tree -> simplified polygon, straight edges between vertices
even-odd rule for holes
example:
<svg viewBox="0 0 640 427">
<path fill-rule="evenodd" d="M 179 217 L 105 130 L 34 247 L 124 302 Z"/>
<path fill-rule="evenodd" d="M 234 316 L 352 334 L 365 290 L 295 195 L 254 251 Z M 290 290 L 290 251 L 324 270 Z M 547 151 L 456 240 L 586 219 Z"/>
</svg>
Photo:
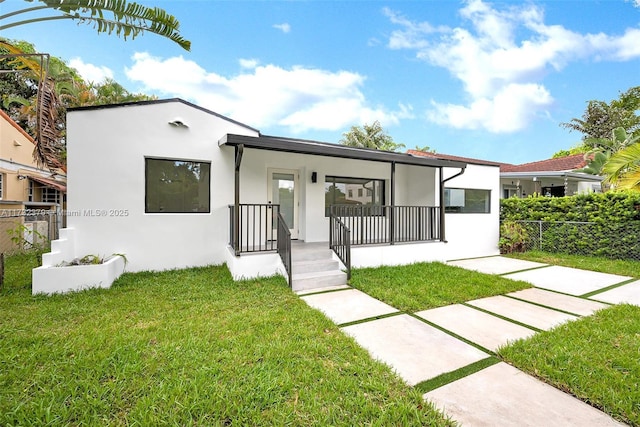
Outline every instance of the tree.
<svg viewBox="0 0 640 427">
<path fill-rule="evenodd" d="M 585 154 L 585 159 L 589 160 L 586 167 L 576 171 L 596 175 L 606 175 L 605 167 L 614 154 L 640 141 L 640 134 L 635 136 L 626 132 L 625 128 L 619 127 L 612 131 L 609 138 L 589 138 L 584 141 L 584 145 L 592 148 Z"/>
<path fill-rule="evenodd" d="M 190 42 L 182 37 L 179 31 L 179 21 L 161 8 L 152 8 L 123 0 L 24 0 L 30 3 L 38 2 L 40 5 L 17 10 L 0 16 L 0 31 L 19 26 L 53 20 L 68 19 L 81 23 L 89 24 L 100 33 L 114 34 L 125 39 L 133 39 L 147 31 L 169 39 L 186 50 L 190 50 Z M 63 120 L 60 113 L 61 104 L 55 89 L 57 84 L 48 74 L 50 68 L 44 66 L 44 59 L 49 57 L 45 54 L 40 55 L 41 62 L 35 61 L 19 47 L 0 37 L 0 46 L 12 56 L 15 68 L 30 69 L 36 81 L 37 97 L 34 110 L 36 114 L 34 137 L 36 141 L 34 156 L 37 164 L 53 168 L 60 167 L 61 142 L 64 132 L 59 125 Z M 52 12 L 51 16 L 42 16 L 46 12 Z M 11 102 L 20 102 L 21 98 L 17 98 Z"/>
<path fill-rule="evenodd" d="M 67 108 L 153 99 L 156 97 L 130 93 L 111 78 L 97 84 L 85 82 L 75 69 L 71 68 L 58 58 L 50 57 L 48 63 L 46 84 L 40 85 L 41 64 L 33 59 L 12 57 L 0 60 L 0 67 L 4 70 L 14 70 L 14 72 L 0 74 L 0 86 L 2 90 L 2 109 L 28 133 L 37 139 L 38 134 L 38 120 L 44 116 L 47 126 L 42 126 L 42 130 L 48 129 L 48 133 L 40 132 L 41 138 L 35 150 L 47 149 L 45 152 L 36 151 L 36 160 L 51 168 L 57 168 L 65 163 L 66 155 L 65 137 L 66 133 L 66 121 L 65 112 Z M 0 54 L 15 52 L 14 46 L 18 46 L 19 51 L 30 54 L 35 52 L 35 46 L 23 41 L 13 41 L 6 43 L 0 41 Z M 38 117 L 37 113 L 38 97 L 45 93 L 49 97 L 49 114 Z M 38 90 L 39 85 L 43 90 Z"/>
<path fill-rule="evenodd" d="M 626 189 L 640 191 L 640 142 L 637 142 L 619 151 L 612 155 L 603 168 L 603 172 L 607 175 L 606 181 L 614 185 L 619 189 Z"/>
<path fill-rule="evenodd" d="M 640 115 L 638 114 L 640 109 L 640 85 L 629 89 L 625 92 L 620 94 L 619 98 L 608 103 L 603 101 L 596 100 L 592 100 L 588 102 L 586 110 L 581 119 L 575 118 L 566 123 L 561 123 L 560 126 L 583 134 L 583 140 L 586 144 L 586 139 L 595 139 L 608 138 L 614 129 L 621 127 L 627 132 L 631 134 L 640 133 Z"/>
<path fill-rule="evenodd" d="M 366 124 L 362 126 L 352 126 L 348 132 L 343 133 L 343 137 L 340 141 L 341 144 L 352 147 L 374 149 L 388 151 L 396 151 L 406 146 L 403 144 L 395 143 L 392 137 L 386 133 L 377 119 L 372 125 Z"/>
<path fill-rule="evenodd" d="M 415 150 L 427 153 L 435 154 L 436 152 L 436 150 L 428 146 L 421 146 L 423 147 L 416 146 Z"/>
<path fill-rule="evenodd" d="M 13 27 L 40 22 L 55 20 L 68 19 L 81 23 L 89 24 L 100 33 L 115 34 L 119 37 L 135 39 L 139 35 L 148 32 L 156 34 L 171 40 L 186 50 L 190 50 L 190 42 L 182 37 L 179 31 L 179 23 L 176 18 L 169 14 L 165 10 L 156 7 L 152 8 L 124 0 L 24 0 L 30 3 L 40 3 L 40 5 L 17 10 L 0 16 L 0 32 Z M 42 11 L 52 12 L 51 16 L 41 16 Z M 0 0 L 1 4 L 5 0 Z"/>
</svg>

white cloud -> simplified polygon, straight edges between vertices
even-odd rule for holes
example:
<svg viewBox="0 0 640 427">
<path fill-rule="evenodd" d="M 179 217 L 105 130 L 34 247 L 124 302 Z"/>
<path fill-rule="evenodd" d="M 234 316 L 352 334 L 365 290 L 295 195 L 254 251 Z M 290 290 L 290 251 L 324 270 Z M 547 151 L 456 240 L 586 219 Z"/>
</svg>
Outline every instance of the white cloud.
<svg viewBox="0 0 640 427">
<path fill-rule="evenodd" d="M 378 120 L 384 125 L 398 124 L 401 119 L 413 117 L 411 107 L 400 105 L 395 112 L 381 107 L 369 106 L 361 89 L 366 78 L 358 73 L 343 71 L 334 72 L 297 66 L 287 69 L 272 65 L 259 65 L 255 60 L 244 60 L 244 65 L 251 65 L 236 75 L 228 77 L 207 71 L 194 62 L 181 56 L 164 59 L 151 56 L 147 53 L 138 53 L 133 56 L 133 65 L 125 71 L 129 79 L 143 84 L 148 92 L 185 98 L 212 110 L 255 127 L 273 126 L 277 125 L 287 127 L 290 132 L 299 133 L 311 130 L 339 130 L 347 126 Z"/>
<path fill-rule="evenodd" d="M 461 82 L 468 99 L 467 105 L 432 103 L 435 108 L 426 115 L 430 120 L 458 128 L 485 129 L 491 132 L 513 132 L 523 129 L 537 116 L 545 112 L 553 102 L 553 98 L 542 82 L 547 74 L 562 70 L 569 62 L 577 60 L 609 60 L 622 61 L 640 58 L 640 29 L 627 29 L 622 35 L 592 34 L 581 34 L 558 25 L 545 24 L 544 12 L 540 7 L 530 4 L 507 5 L 499 10 L 481 0 L 468 0 L 459 12 L 464 24 L 455 28 L 435 27 L 426 22 L 417 23 L 385 9 L 384 13 L 400 28 L 392 33 L 388 41 L 388 48 L 416 50 L 416 57 L 447 70 Z"/>
<path fill-rule="evenodd" d="M 536 116 L 539 111 L 550 104 L 553 100 L 550 94 L 543 86 L 534 84 L 510 84 L 500 89 L 493 97 L 482 97 L 476 98 L 467 106 L 451 104 L 440 104 L 432 101 L 433 109 L 427 113 L 427 118 L 436 123 L 448 125 L 455 128 L 470 129 L 484 129 L 494 133 L 507 133 L 517 131 L 527 126 L 528 122 Z"/>
<path fill-rule="evenodd" d="M 255 59 L 239 59 L 239 63 L 242 68 L 248 69 L 252 69 L 256 68 L 259 63 L 259 61 Z"/>
<path fill-rule="evenodd" d="M 281 31 L 286 34 L 287 32 L 288 34 L 291 30 L 291 28 L 290 24 L 286 23 L 281 23 L 283 24 L 274 24 L 273 27 Z"/>
<path fill-rule="evenodd" d="M 80 75 L 85 81 L 90 82 L 99 83 L 103 82 L 106 78 L 113 79 L 114 74 L 112 70 L 105 66 L 98 66 L 91 64 L 86 63 L 80 58 L 74 58 L 69 61 L 69 66 L 77 70 Z"/>
</svg>

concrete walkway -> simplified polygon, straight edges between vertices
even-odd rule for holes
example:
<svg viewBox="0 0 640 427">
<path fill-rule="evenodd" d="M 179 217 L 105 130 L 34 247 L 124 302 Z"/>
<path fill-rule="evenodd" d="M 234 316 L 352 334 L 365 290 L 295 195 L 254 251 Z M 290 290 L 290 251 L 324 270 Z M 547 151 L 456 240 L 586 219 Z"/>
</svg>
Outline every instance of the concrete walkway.
<svg viewBox="0 0 640 427">
<path fill-rule="evenodd" d="M 315 294 L 308 290 L 300 297 L 313 307 L 323 312 L 353 338 L 375 358 L 389 365 L 408 384 L 412 386 L 492 357 L 499 347 L 519 338 L 523 338 L 606 307 L 611 303 L 627 302 L 640 304 L 640 281 L 632 282 L 629 277 L 584 271 L 501 257 L 490 257 L 481 259 L 454 261 L 448 264 L 528 282 L 537 287 L 507 294 L 413 313 L 404 313 L 358 290 L 349 288 Z M 621 425 L 606 414 L 506 364 L 501 362 L 428 392 L 423 396 L 463 425 L 599 426 Z M 577 296 L 604 290 L 588 299 Z"/>
</svg>

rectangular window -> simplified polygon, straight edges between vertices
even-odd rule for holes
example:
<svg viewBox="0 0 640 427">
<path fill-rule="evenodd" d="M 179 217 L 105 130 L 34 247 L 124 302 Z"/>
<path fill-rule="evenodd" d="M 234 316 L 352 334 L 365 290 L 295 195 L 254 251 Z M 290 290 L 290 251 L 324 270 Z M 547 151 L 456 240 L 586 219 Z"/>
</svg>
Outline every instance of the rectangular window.
<svg viewBox="0 0 640 427">
<path fill-rule="evenodd" d="M 210 213 L 210 173 L 211 163 L 203 162 L 146 158 L 145 163 L 145 213 Z"/>
<path fill-rule="evenodd" d="M 60 199 L 60 192 L 57 190 L 52 188 L 46 187 L 42 187 L 42 198 L 41 196 L 42 202 L 43 202 L 60 204 L 61 200 Z"/>
<path fill-rule="evenodd" d="M 384 180 L 377 179 L 355 178 L 350 178 L 330 176 L 326 176 L 325 183 L 325 216 L 330 216 L 330 205 L 346 205 L 383 206 L 385 201 L 384 196 Z M 382 210 L 376 209 L 370 211 L 372 215 L 380 215 Z"/>
<path fill-rule="evenodd" d="M 28 187 L 28 200 L 29 202 L 33 202 L 34 200 L 34 184 L 32 180 L 29 180 Z"/>
<path fill-rule="evenodd" d="M 444 188 L 444 196 L 445 212 L 450 213 L 490 213 L 491 190 L 472 189 Z"/>
<path fill-rule="evenodd" d="M 0 173 L 0 199 L 3 199 L 4 193 L 4 179 L 3 174 Z"/>
</svg>

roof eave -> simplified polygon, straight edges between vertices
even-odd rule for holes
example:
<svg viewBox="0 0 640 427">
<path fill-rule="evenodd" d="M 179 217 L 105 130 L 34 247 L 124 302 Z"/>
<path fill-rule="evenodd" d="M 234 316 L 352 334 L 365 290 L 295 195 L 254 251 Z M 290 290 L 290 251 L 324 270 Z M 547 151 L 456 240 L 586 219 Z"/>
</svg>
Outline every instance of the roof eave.
<svg viewBox="0 0 640 427">
<path fill-rule="evenodd" d="M 294 153 L 361 160 L 422 166 L 437 167 L 466 168 L 467 163 L 459 161 L 436 159 L 412 156 L 407 154 L 351 147 L 340 145 L 307 140 L 282 138 L 278 137 L 264 136 L 255 137 L 251 136 L 231 134 L 226 134 L 219 140 L 219 145 L 227 145 L 232 146 L 243 145 L 247 148 L 251 148 Z"/>
<path fill-rule="evenodd" d="M 568 177 L 578 179 L 578 180 L 600 182 L 604 180 L 604 177 L 600 176 L 581 173 L 577 172 L 569 171 L 540 171 L 536 172 L 501 172 L 500 175 L 501 178 L 522 178 L 545 177 Z"/>
</svg>

